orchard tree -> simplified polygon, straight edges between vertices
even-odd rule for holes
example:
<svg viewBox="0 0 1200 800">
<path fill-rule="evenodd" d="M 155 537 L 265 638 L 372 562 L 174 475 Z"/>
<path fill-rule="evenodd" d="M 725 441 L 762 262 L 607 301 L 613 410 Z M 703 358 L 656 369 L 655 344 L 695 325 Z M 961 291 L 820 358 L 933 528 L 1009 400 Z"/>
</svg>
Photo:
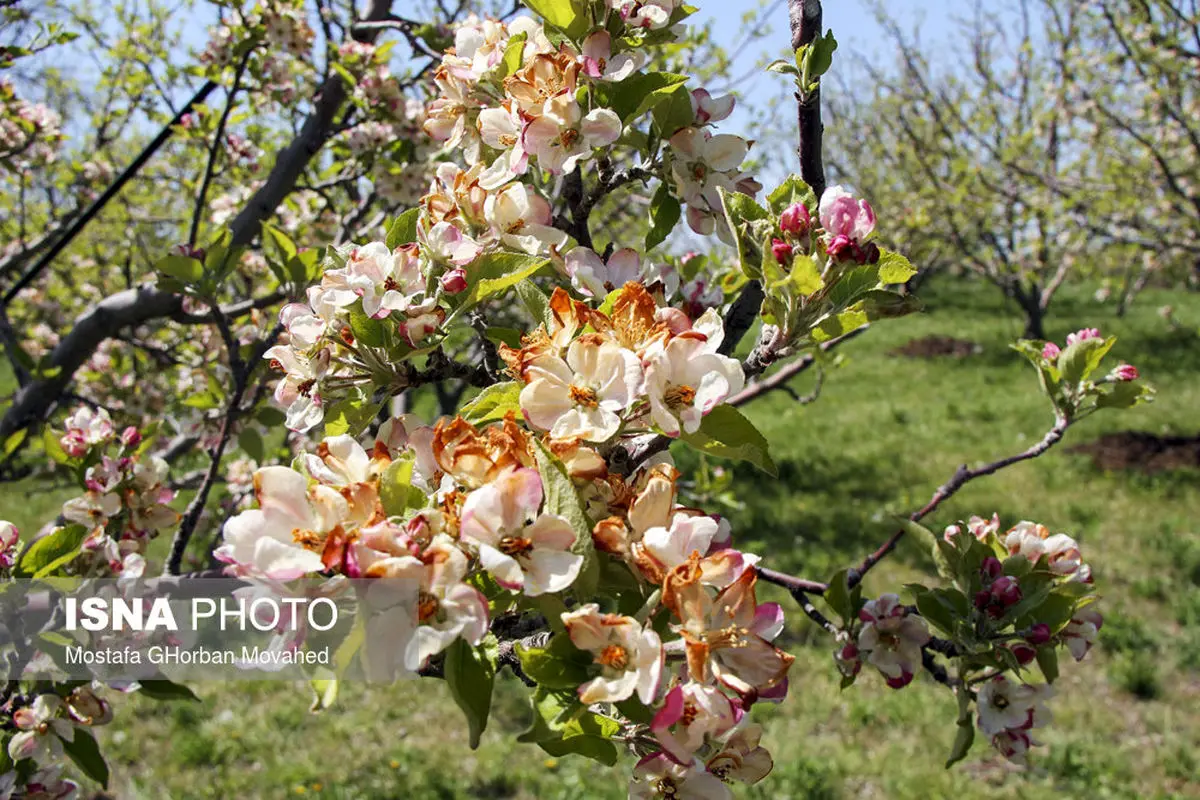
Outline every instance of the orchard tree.
<svg viewBox="0 0 1200 800">
<path fill-rule="evenodd" d="M 825 186 L 820 85 L 834 52 L 817 0 L 791 0 L 794 58 L 771 67 L 794 84 L 800 171 L 767 192 L 742 168 L 752 143 L 721 128 L 735 102 L 662 67 L 687 44 L 686 20 L 695 10 L 671 0 L 527 0 L 529 14 L 466 17 L 438 5 L 425 20 L 396 16 L 388 0 L 372 0 L 359 20 L 340 19 L 330 4 L 227 4 L 202 58 L 204 76 L 226 89 L 221 111 L 198 113 L 185 129 L 204 143 L 184 240 L 155 259 L 156 277 L 95 302 L 28 371 L 1 423 L 9 459 L 48 456 L 82 488 L 43 535 L 30 537 L 0 523 L 4 567 L 14 579 L 144 575 L 150 540 L 170 536 L 164 573 L 202 581 L 207 563 L 252 585 L 315 579 L 328 592 L 350 580 L 405 579 L 418 588 L 411 636 L 362 637 L 338 659 L 367 659 L 380 641 L 395 643 L 414 672 L 446 681 L 477 745 L 498 676 L 506 669 L 529 687 L 535 723 L 519 740 L 612 765 L 632 755 L 631 797 L 727 798 L 732 784 L 763 781 L 772 767 L 753 708 L 787 700 L 794 658 L 778 646 L 784 609 L 756 598 L 760 581 L 787 588 L 800 610 L 830 635 L 833 663 L 848 688 L 866 671 L 899 691 L 923 671 L 959 699 L 951 764 L 965 756 L 978 732 L 1004 756 L 1022 762 L 1046 721 L 1061 649 L 1082 660 L 1101 625 L 1091 571 L 1073 537 L 1031 522 L 974 517 L 933 532 L 919 524 L 968 482 L 1047 452 L 1075 422 L 1101 409 L 1130 407 L 1149 394 L 1132 365 L 1100 368 L 1114 341 L 1084 329 L 1063 343 L 1019 342 L 1051 404 L 1053 425 L 1026 451 L 958 471 L 864 560 L 822 581 L 771 570 L 767 554 L 737 550 L 737 521 L 698 509 L 670 452 L 673 445 L 775 472 L 768 441 L 738 409 L 813 366 L 868 325 L 917 310 L 917 302 L 892 290 L 916 271 L 878 236 L 872 204 L 841 186 Z M 57 770 L 65 756 L 102 784 L 109 772 L 92 731 L 114 714 L 102 682 L 45 678 L 56 652 L 36 630 L 13 630 L 5 692 L 5 786 L 57 796 L 72 789 Z M 83 363 L 119 382 L 130 362 L 100 348 L 127 330 L 140 350 L 163 349 L 194 379 L 160 402 L 195 411 L 190 426 L 172 436 L 136 406 L 78 403 L 92 383 Z M 255 184 L 233 183 L 217 220 L 208 193 L 222 169 L 232 182 L 251 143 L 230 137 L 248 107 L 296 115 L 295 133 Z M 863 581 L 906 535 L 924 541 L 942 579 L 867 598 Z M 470 387 L 454 412 L 432 421 L 392 410 L 441 384 Z M 632 192 L 651 198 L 636 240 L 620 225 L 601 235 L 592 216 Z M 708 253 L 675 259 L 666 248 L 680 227 L 712 242 Z M 176 466 L 193 467 L 195 493 L 181 514 L 172 505 Z M 391 34 L 406 43 L 415 66 L 395 75 L 384 61 Z M 185 688 L 150 680 L 140 689 L 159 697 L 188 696 Z M 315 683 L 320 708 L 336 697 L 336 681 Z M 308 72 L 319 27 L 327 56 Z"/>
<path fill-rule="evenodd" d="M 954 267 L 972 272 L 1001 290 L 1024 314 L 1026 338 L 1045 338 L 1043 321 L 1061 284 L 1100 252 L 1100 240 L 1076 218 L 1078 186 L 1090 165 L 1076 111 L 1070 101 L 1071 77 L 1061 54 L 1047 45 L 1049 22 L 1037 20 L 1028 2 L 1021 2 L 1015 12 L 988 14 L 977 6 L 972 18 L 962 22 L 957 44 L 937 58 L 902 29 L 881 3 L 876 14 L 896 45 L 897 68 L 864 64 L 855 91 L 844 91 L 834 107 L 840 121 L 833 163 L 839 176 L 872 195 L 897 236 L 927 268 Z M 1073 45 L 1074 5 L 1064 4 L 1060 50 Z"/>
</svg>

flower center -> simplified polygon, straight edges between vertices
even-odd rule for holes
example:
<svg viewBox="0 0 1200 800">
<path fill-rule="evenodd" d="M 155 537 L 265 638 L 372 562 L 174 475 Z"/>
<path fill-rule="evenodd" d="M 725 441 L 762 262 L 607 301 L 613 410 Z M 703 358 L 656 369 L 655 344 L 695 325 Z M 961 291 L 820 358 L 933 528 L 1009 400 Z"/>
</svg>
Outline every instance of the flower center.
<svg viewBox="0 0 1200 800">
<path fill-rule="evenodd" d="M 270 368 L 275 371 L 280 372 L 286 372 L 285 368 L 280 361 L 276 359 L 272 359 L 269 363 Z"/>
<path fill-rule="evenodd" d="M 619 645 L 610 645 L 605 647 L 596 659 L 598 664 L 618 670 L 625 670 L 629 662 L 628 655 L 628 651 L 623 647 Z"/>
<path fill-rule="evenodd" d="M 998 709 L 1006 709 L 1010 704 L 1008 698 L 1002 695 L 994 697 L 992 704 Z"/>
<path fill-rule="evenodd" d="M 731 625 L 722 629 L 708 633 L 705 637 L 705 643 L 713 650 L 725 648 L 735 648 L 745 646 L 742 640 L 748 635 L 748 631 L 744 628 L 735 625 Z"/>
<path fill-rule="evenodd" d="M 427 592 L 422 591 L 419 595 L 418 604 L 418 618 L 420 622 L 424 622 L 434 617 L 438 612 L 440 605 L 438 598 Z"/>
<path fill-rule="evenodd" d="M 688 385 L 680 385 L 678 386 L 673 386 L 666 391 L 664 395 L 664 401 L 669 408 L 676 409 L 693 405 L 696 395 L 696 390 Z"/>
<path fill-rule="evenodd" d="M 560 137 L 560 141 L 563 147 L 569 149 L 577 142 L 580 136 L 579 131 L 572 129 L 568 129 L 563 131 Z"/>
<path fill-rule="evenodd" d="M 667 800 L 674 800 L 679 797 L 678 792 L 678 788 L 673 779 L 664 777 L 655 782 L 654 786 L 656 793 Z"/>
<path fill-rule="evenodd" d="M 394 278 L 395 277 L 389 276 L 384 280 L 384 289 L 388 291 L 392 291 L 396 290 L 400 287 Z"/>
<path fill-rule="evenodd" d="M 308 379 L 297 385 L 297 390 L 300 395 L 307 397 L 316 383 L 315 379 Z"/>
<path fill-rule="evenodd" d="M 531 540 L 527 538 L 514 536 L 505 536 L 500 540 L 498 549 L 503 553 L 511 557 L 520 557 L 528 554 L 533 548 L 533 544 Z"/>
<path fill-rule="evenodd" d="M 589 408 L 595 408 L 599 405 L 595 390 L 585 387 L 570 385 L 569 392 L 572 401 L 577 405 Z"/>
<path fill-rule="evenodd" d="M 324 546 L 325 536 L 314 531 L 297 528 L 292 531 L 293 541 L 305 549 L 316 552 L 321 552 Z"/>
<path fill-rule="evenodd" d="M 695 720 L 698 715 L 699 710 L 693 702 L 686 702 L 680 718 L 680 723 L 684 726 L 690 726 Z"/>
</svg>

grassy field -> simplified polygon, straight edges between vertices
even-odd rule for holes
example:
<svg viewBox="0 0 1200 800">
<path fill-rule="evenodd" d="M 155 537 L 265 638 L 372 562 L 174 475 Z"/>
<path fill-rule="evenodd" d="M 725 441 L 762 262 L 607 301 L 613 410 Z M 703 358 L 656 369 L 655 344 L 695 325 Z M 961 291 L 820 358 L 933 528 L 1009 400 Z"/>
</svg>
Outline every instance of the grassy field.
<svg viewBox="0 0 1200 800">
<path fill-rule="evenodd" d="M 1063 295 L 1047 325 L 1055 340 L 1086 323 L 1120 336 L 1116 353 L 1138 366 L 1160 392 L 1156 403 L 1129 412 L 1100 414 L 1069 431 L 1066 444 L 1045 456 L 970 485 L 927 522 L 936 528 L 960 516 L 998 511 L 1006 523 L 1031 518 L 1078 537 L 1104 595 L 1102 643 L 1082 665 L 1066 664 L 1052 708 L 1056 718 L 1028 770 L 1013 768 L 979 742 L 968 761 L 949 771 L 941 769 L 954 734 L 954 700 L 925 677 L 898 693 L 872 675 L 840 694 L 828 642 L 790 602 L 785 646 L 796 654 L 791 695 L 783 705 L 760 712 L 777 768 L 766 781 L 741 796 L 763 798 L 1200 797 L 1200 471 L 1105 473 L 1066 449 L 1117 429 L 1186 434 L 1200 433 L 1200 296 L 1147 291 L 1124 321 L 1080 291 Z M 1021 324 L 1001 309 L 993 292 L 950 281 L 932 287 L 927 313 L 881 325 L 844 348 L 845 363 L 830 374 L 819 402 L 801 408 L 779 391 L 756 401 L 746 410 L 771 441 L 781 472 L 778 481 L 737 466 L 735 489 L 741 508 L 730 512 L 739 546 L 765 555 L 770 565 L 822 579 L 872 548 L 890 532 L 884 516 L 921 506 L 961 461 L 986 461 L 1021 450 L 1040 437 L 1053 421 L 1031 369 L 1006 348 Z M 439 681 L 422 681 L 391 687 L 345 686 L 337 708 L 318 717 L 309 714 L 307 687 L 260 684 L 199 686 L 200 704 L 159 704 L 138 698 L 118 701 L 118 722 L 99 733 L 114 766 L 116 796 L 125 798 L 197 797 L 624 798 L 624 774 L 574 759 L 550 760 L 537 747 L 512 741 L 528 719 L 521 689 L 509 678 L 499 688 L 491 726 L 475 753 L 466 746 L 466 727 Z M 911 359 L 888 355 L 898 345 L 931 334 L 977 341 L 983 352 L 961 359 Z M 63 498 L 22 484 L 4 487 L 4 514 L 26 526 L 46 517 Z M 926 575 L 931 566 L 911 544 L 870 576 L 866 591 L 877 594 Z M 1154 309 L 1170 301 L 1183 328 L 1171 331 Z"/>
</svg>

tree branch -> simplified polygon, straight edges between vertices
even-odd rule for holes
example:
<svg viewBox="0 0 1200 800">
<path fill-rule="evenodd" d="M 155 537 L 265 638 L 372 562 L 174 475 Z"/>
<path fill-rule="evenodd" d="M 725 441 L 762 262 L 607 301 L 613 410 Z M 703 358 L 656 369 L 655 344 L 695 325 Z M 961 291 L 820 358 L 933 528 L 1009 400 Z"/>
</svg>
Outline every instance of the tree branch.
<svg viewBox="0 0 1200 800">
<path fill-rule="evenodd" d="M 797 152 L 801 166 L 801 176 L 819 198 L 825 189 L 825 178 L 822 157 L 822 139 L 824 127 L 821 116 L 820 91 L 819 86 L 809 92 L 806 86 L 803 91 L 796 93 L 798 125 L 798 143 Z M 812 43 L 821 33 L 822 23 L 822 10 L 820 0 L 788 0 L 789 19 L 792 36 L 792 49 L 795 50 Z"/>
</svg>

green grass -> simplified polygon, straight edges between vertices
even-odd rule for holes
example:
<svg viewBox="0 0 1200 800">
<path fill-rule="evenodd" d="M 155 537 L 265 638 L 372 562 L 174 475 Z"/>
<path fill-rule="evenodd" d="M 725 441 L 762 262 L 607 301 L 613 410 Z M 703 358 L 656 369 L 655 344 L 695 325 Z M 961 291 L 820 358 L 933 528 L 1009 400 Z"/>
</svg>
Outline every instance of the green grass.
<svg viewBox="0 0 1200 800">
<path fill-rule="evenodd" d="M 1148 290 L 1124 321 L 1080 290 L 1062 295 L 1047 324 L 1055 340 L 1086 323 L 1118 335 L 1117 355 L 1135 364 L 1160 391 L 1156 403 L 1129 412 L 1100 414 L 1068 432 L 1067 442 L 1044 457 L 971 484 L 927 521 L 936 528 L 960 516 L 998 511 L 1007 524 L 1027 517 L 1076 535 L 1094 568 L 1106 617 L 1100 645 L 1082 665 L 1065 664 L 1052 707 L 1056 717 L 1028 770 L 1015 769 L 978 742 L 969 760 L 947 772 L 942 766 L 954 735 L 955 701 L 924 676 L 905 691 L 890 691 L 872 674 L 840 694 L 827 639 L 783 596 L 790 620 L 784 643 L 796 656 L 791 695 L 783 705 L 758 710 L 777 766 L 770 777 L 741 796 L 760 798 L 1200 797 L 1200 713 L 1200 472 L 1106 473 L 1065 449 L 1117 429 L 1194 435 L 1200 427 L 1200 296 Z M 920 507 L 961 461 L 982 462 L 1015 452 L 1038 440 L 1053 421 L 1032 370 L 1005 346 L 1020 332 L 1020 322 L 1000 309 L 991 291 L 949 280 L 934 286 L 927 313 L 884 324 L 843 348 L 844 364 L 830 373 L 819 402 L 803 408 L 777 391 L 746 409 L 771 442 L 781 476 L 773 480 L 737 464 L 734 489 L 741 508 L 726 509 L 741 547 L 764 555 L 773 566 L 821 579 L 875 547 L 890 531 L 886 516 Z M 280 684 L 200 685 L 201 704 L 159 704 L 136 697 L 118 701 L 118 721 L 99 734 L 113 762 L 116 795 L 123 798 L 198 797 L 622 798 L 629 764 L 616 771 L 571 758 L 555 760 L 513 738 L 527 721 L 522 689 L 510 679 L 501 682 L 491 724 L 478 751 L 468 750 L 465 724 L 437 680 L 390 687 L 346 686 L 335 710 L 309 715 L 307 688 Z M 960 361 L 889 357 L 888 350 L 931 333 L 969 339 L 982 345 L 983 353 Z M 909 542 L 868 578 L 867 591 L 876 594 L 928 576 L 930 564 Z M 1186 330 L 1170 331 L 1154 310 L 1169 301 Z M 808 375 L 796 381 L 798 391 L 809 389 Z"/>
</svg>

